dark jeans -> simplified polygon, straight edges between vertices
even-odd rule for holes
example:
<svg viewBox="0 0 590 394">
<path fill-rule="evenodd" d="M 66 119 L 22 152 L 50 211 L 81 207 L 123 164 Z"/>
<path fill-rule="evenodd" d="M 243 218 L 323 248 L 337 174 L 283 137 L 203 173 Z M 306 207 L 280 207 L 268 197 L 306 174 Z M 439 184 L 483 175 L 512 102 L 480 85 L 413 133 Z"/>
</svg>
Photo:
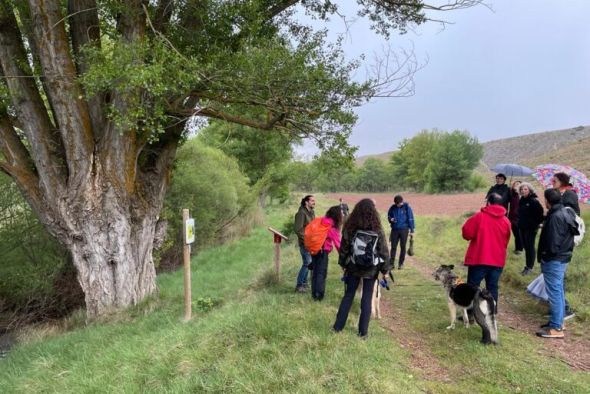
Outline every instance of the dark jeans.
<svg viewBox="0 0 590 394">
<path fill-rule="evenodd" d="M 344 279 L 345 285 L 345 292 L 340 304 L 337 314 L 336 319 L 333 327 L 335 331 L 340 331 L 345 327 L 349 312 L 351 308 L 355 295 L 356 290 L 360 282 L 361 278 L 347 274 Z M 368 328 L 371 314 L 373 290 L 375 282 L 375 279 L 363 279 L 362 295 L 360 309 L 360 315 L 358 329 L 358 336 L 366 336 L 368 333 Z"/>
<path fill-rule="evenodd" d="M 517 224 L 516 223 L 512 223 L 512 232 L 514 236 L 515 247 L 515 251 L 522 251 L 523 249 L 523 243 L 521 235 L 521 233 Z"/>
<path fill-rule="evenodd" d="M 536 261 L 535 241 L 537 233 L 537 229 L 520 229 L 521 237 L 525 252 L 526 266 L 531 269 L 534 267 L 535 259 Z"/>
<path fill-rule="evenodd" d="M 399 267 L 403 265 L 405 260 L 407 239 L 408 239 L 409 229 L 403 229 L 399 230 L 392 230 L 390 235 L 391 251 L 390 255 L 392 263 L 395 259 L 397 248 L 398 242 L 400 245 L 400 253 L 398 263 Z"/>
<path fill-rule="evenodd" d="M 326 281 L 328 269 L 328 253 L 322 250 L 317 254 L 312 257 L 312 266 L 313 268 L 312 273 L 311 290 L 312 298 L 320 301 L 324 298 Z"/>
<path fill-rule="evenodd" d="M 503 270 L 503 268 L 493 266 L 481 265 L 474 266 L 468 266 L 468 275 L 467 282 L 472 285 L 479 287 L 482 280 L 485 278 L 486 288 L 492 295 L 496 302 L 496 306 L 498 303 L 498 283 Z"/>
</svg>

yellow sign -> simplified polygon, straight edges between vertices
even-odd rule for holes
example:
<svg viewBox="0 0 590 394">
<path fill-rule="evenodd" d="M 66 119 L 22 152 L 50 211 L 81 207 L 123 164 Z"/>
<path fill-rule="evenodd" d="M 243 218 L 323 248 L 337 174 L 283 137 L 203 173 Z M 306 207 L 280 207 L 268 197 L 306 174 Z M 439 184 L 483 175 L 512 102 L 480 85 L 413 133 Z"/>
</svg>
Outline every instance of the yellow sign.
<svg viewBox="0 0 590 394">
<path fill-rule="evenodd" d="M 195 223 L 193 218 L 189 218 L 185 223 L 185 242 L 186 244 L 190 244 L 194 243 L 195 239 Z"/>
</svg>

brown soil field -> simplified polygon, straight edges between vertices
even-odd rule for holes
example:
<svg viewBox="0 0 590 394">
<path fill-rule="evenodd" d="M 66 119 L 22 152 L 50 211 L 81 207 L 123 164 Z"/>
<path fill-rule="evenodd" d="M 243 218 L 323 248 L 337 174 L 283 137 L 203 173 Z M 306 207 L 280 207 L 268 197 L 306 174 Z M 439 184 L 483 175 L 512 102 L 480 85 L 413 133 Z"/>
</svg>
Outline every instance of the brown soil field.
<svg viewBox="0 0 590 394">
<path fill-rule="evenodd" d="M 407 193 L 402 195 L 405 201 L 409 203 L 413 210 L 415 215 L 443 215 L 454 216 L 476 211 L 485 205 L 485 193 L 434 194 Z M 376 202 L 377 208 L 381 211 L 387 211 L 393 203 L 394 194 L 378 193 L 331 193 L 326 195 L 329 198 L 337 201 L 339 197 L 352 208 L 360 200 L 364 198 L 373 198 Z"/>
</svg>

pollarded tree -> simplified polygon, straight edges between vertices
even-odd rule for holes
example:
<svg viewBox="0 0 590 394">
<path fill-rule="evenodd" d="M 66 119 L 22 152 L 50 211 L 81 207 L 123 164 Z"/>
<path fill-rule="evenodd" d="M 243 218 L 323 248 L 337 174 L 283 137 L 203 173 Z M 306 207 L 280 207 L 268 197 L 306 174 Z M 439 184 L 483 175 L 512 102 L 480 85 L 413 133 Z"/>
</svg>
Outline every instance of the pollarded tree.
<svg viewBox="0 0 590 394">
<path fill-rule="evenodd" d="M 338 11 L 334 0 L 43 0 L 0 0 L 0 169 L 10 175 L 47 230 L 68 250 L 76 267 L 90 318 L 108 312 L 111 308 L 134 304 L 156 291 L 152 250 L 170 168 L 177 148 L 183 138 L 187 121 L 195 117 L 219 119 L 271 132 L 278 131 L 316 140 L 322 149 L 345 147 L 347 134 L 356 119 L 351 109 L 373 95 L 401 95 L 407 88 L 415 63 L 400 62 L 397 73 L 382 63 L 375 68 L 377 79 L 355 84 L 350 76 L 358 64 L 345 62 L 338 46 L 324 43 L 325 32 L 316 32 L 297 23 L 294 8 L 299 4 L 322 19 Z M 426 22 L 428 9 L 448 10 L 472 6 L 478 0 L 454 0 L 437 7 L 427 5 L 421 0 L 357 0 L 359 13 L 369 18 L 380 33 Z"/>
</svg>

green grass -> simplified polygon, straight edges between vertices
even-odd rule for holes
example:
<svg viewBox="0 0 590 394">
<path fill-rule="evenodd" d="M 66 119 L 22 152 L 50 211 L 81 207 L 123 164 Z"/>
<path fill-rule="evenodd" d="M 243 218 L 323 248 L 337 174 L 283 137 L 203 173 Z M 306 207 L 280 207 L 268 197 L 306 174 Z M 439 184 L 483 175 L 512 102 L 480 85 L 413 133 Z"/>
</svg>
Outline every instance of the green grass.
<svg viewBox="0 0 590 394">
<path fill-rule="evenodd" d="M 430 217 L 425 217 L 418 220 L 416 244 L 416 252 L 424 262 L 430 263 L 433 267 L 439 264 L 453 264 L 461 266 L 468 243 L 461 237 L 461 228 L 467 217 L 444 218 Z M 581 245 L 575 248 L 572 260 L 568 267 L 566 292 L 568 300 L 576 311 L 576 321 L 585 323 L 581 326 L 587 329 L 590 324 L 590 267 L 587 263 L 590 259 L 590 238 L 586 236 Z M 512 253 L 514 240 L 512 236 L 508 249 L 507 262 L 501 280 L 500 291 L 509 294 L 512 298 L 517 297 L 519 302 L 515 304 L 523 313 L 538 313 L 541 309 L 545 312 L 546 308 L 526 295 L 526 287 L 540 272 L 539 264 L 535 263 L 534 274 L 524 277 L 519 274 L 525 265 L 524 254 L 516 256 Z M 590 212 L 584 210 L 583 215 L 586 223 L 590 223 Z"/>
<path fill-rule="evenodd" d="M 388 321 L 371 321 L 369 341 L 362 341 L 356 335 L 358 304 L 354 304 L 346 329 L 337 335 L 330 331 L 343 290 L 335 257 L 331 255 L 326 297 L 323 303 L 311 302 L 311 296 L 294 293 L 294 282 L 301 261 L 295 243 L 284 245 L 282 249 L 283 268 L 281 281 L 277 283 L 272 274 L 273 237 L 265 228 L 257 228 L 247 238 L 202 252 L 192 261 L 194 316 L 188 324 L 181 321 L 183 308 L 182 271 L 159 276 L 159 296 L 103 321 L 46 336 L 18 346 L 5 360 L 0 360 L 0 393 L 56 392 L 63 393 L 96 392 L 141 393 L 249 392 L 264 393 L 393 393 L 435 392 L 452 393 L 550 392 L 579 393 L 590 387 L 590 375 L 572 371 L 561 361 L 540 354 L 537 339 L 519 331 L 501 330 L 501 344 L 493 348 L 479 345 L 480 330 L 459 327 L 452 332 L 446 330 L 448 315 L 442 289 L 436 286 L 420 286 L 425 281 L 412 267 L 397 274 L 397 282 L 401 285 L 383 294 L 404 319 L 406 335 L 403 339 L 421 343 L 433 361 L 445 369 L 452 381 L 443 381 L 437 376 L 430 376 L 412 363 L 412 349 L 401 345 L 399 334 L 380 327 Z M 267 219 L 271 226 L 280 227 L 296 210 L 292 207 L 272 209 Z M 436 244 L 448 242 L 439 248 L 462 253 L 463 248 L 449 241 L 450 227 L 443 223 Z M 417 253 L 425 253 L 429 219 L 419 219 Z M 318 213 L 325 212 L 325 204 L 318 208 Z"/>
<path fill-rule="evenodd" d="M 282 281 L 275 284 L 270 273 L 273 249 L 271 234 L 264 228 L 258 228 L 249 236 L 237 242 L 203 252 L 193 260 L 192 277 L 193 300 L 210 297 L 216 306 L 207 312 L 199 310 L 189 323 L 182 323 L 182 272 L 159 276 L 160 296 L 108 320 L 18 346 L 6 360 L 0 361 L 0 392 L 58 392 L 63 393 L 94 392 L 297 392 L 307 393 L 322 392 L 418 392 L 415 381 L 406 367 L 408 354 L 384 331 L 373 324 L 371 341 L 362 341 L 357 338 L 352 324 L 338 336 L 330 332 L 342 287 L 336 274 L 330 280 L 328 302 L 319 304 L 292 290 L 299 263 L 298 251 L 293 244 L 283 247 L 284 268 Z M 351 324 L 359 318 L 354 311 L 351 315 Z M 282 216 L 274 213 L 269 220 L 277 219 Z"/>
</svg>

